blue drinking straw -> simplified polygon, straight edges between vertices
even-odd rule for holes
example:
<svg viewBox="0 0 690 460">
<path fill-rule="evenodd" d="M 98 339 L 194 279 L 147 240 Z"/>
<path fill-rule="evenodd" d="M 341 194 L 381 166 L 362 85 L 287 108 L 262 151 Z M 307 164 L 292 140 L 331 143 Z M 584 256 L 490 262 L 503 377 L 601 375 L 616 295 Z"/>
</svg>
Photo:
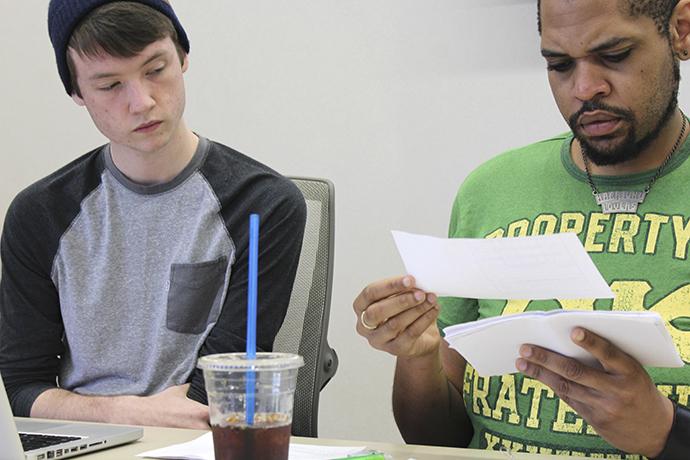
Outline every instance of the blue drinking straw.
<svg viewBox="0 0 690 460">
<path fill-rule="evenodd" d="M 257 310 L 258 268 L 258 256 L 259 224 L 260 220 L 258 214 L 251 214 L 249 221 L 249 255 L 248 260 L 249 264 L 248 271 L 247 331 L 246 352 L 247 359 L 252 360 L 256 358 L 256 332 Z M 246 391 L 246 421 L 247 425 L 254 425 L 255 383 L 255 375 L 254 371 L 247 372 Z"/>
</svg>

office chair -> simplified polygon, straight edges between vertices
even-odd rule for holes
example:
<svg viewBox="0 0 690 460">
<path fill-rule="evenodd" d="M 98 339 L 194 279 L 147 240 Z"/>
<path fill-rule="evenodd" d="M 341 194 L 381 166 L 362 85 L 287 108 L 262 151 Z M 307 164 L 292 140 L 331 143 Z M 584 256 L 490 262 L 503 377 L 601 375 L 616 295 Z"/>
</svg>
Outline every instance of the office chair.
<svg viewBox="0 0 690 460">
<path fill-rule="evenodd" d="M 338 359 L 335 350 L 330 347 L 327 341 L 333 271 L 334 227 L 334 186 L 329 180 L 324 179 L 292 177 L 291 179 L 303 194 L 307 207 L 307 218 L 302 247 L 291 297 L 286 316 L 274 342 L 274 351 L 297 353 L 304 357 L 305 365 L 299 370 L 294 399 L 292 434 L 296 436 L 317 437 L 319 393 L 334 375 L 338 366 Z"/>
</svg>

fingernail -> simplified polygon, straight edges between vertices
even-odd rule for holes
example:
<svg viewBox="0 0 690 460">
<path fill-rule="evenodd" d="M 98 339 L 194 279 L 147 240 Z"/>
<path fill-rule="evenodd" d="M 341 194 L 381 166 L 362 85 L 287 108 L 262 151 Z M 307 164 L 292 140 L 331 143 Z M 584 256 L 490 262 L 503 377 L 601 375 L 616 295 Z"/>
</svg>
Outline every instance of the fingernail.
<svg viewBox="0 0 690 460">
<path fill-rule="evenodd" d="M 425 299 L 425 295 L 424 293 L 420 291 L 416 291 L 414 294 L 414 296 L 417 301 L 421 301 Z"/>
<path fill-rule="evenodd" d="M 411 284 L 411 279 L 408 277 L 404 277 L 402 281 L 404 287 L 408 288 L 410 287 L 412 283 Z"/>
<path fill-rule="evenodd" d="M 527 364 L 524 360 L 520 359 L 516 360 L 516 368 L 520 371 L 522 372 L 526 370 L 527 368 Z"/>
<path fill-rule="evenodd" d="M 520 356 L 525 357 L 523 358 L 528 358 L 533 355 L 532 354 L 533 351 L 531 347 L 526 345 L 522 345 L 524 346 L 521 346 L 519 352 Z"/>
<path fill-rule="evenodd" d="M 574 341 L 580 342 L 584 340 L 585 336 L 585 334 L 583 330 L 579 328 L 577 328 L 573 330 L 572 337 Z"/>
<path fill-rule="evenodd" d="M 433 304 L 436 303 L 437 299 L 437 297 L 435 294 L 431 293 L 429 294 L 427 294 L 427 300 L 428 302 Z"/>
</svg>

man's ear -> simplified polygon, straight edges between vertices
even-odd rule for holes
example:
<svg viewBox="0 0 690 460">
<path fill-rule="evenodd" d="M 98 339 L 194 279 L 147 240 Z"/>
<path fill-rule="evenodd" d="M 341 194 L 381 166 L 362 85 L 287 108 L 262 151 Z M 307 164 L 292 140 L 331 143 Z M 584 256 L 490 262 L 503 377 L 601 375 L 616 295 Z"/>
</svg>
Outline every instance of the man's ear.
<svg viewBox="0 0 690 460">
<path fill-rule="evenodd" d="M 185 73 L 189 67 L 189 55 L 185 53 L 182 64 L 182 73 Z"/>
<path fill-rule="evenodd" d="M 85 103 L 82 97 L 81 97 L 75 92 L 74 91 L 71 95 L 72 98 L 75 103 L 80 106 L 85 106 Z"/>
<path fill-rule="evenodd" d="M 670 20 L 669 29 L 671 37 L 671 43 L 673 50 L 678 58 L 682 60 L 686 60 L 690 59 L 690 0 L 680 0 L 674 9 Z"/>
</svg>

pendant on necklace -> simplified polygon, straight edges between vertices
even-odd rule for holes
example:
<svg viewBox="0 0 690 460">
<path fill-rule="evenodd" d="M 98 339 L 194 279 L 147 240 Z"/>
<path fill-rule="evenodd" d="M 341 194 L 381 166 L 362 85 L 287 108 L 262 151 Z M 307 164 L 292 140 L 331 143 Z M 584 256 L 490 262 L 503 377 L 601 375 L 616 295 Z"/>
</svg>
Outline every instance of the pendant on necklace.
<svg viewBox="0 0 690 460">
<path fill-rule="evenodd" d="M 643 203 L 647 193 L 646 191 L 610 191 L 608 192 L 602 192 L 595 194 L 596 202 L 602 207 L 602 211 L 604 214 L 627 213 L 636 213 L 639 204 Z"/>
</svg>

